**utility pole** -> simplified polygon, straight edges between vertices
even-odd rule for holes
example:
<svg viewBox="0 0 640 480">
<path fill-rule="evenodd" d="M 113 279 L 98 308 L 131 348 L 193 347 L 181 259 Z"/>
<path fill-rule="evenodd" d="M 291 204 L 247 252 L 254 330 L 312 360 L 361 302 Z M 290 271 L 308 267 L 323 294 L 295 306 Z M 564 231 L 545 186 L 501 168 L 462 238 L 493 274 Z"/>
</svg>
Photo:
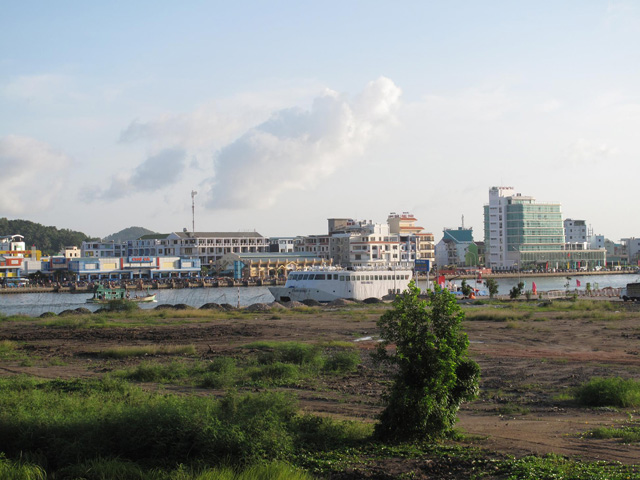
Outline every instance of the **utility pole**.
<svg viewBox="0 0 640 480">
<path fill-rule="evenodd" d="M 193 190 L 191 191 L 192 203 L 192 233 L 195 233 L 195 196 L 197 193 L 197 191 Z"/>
</svg>

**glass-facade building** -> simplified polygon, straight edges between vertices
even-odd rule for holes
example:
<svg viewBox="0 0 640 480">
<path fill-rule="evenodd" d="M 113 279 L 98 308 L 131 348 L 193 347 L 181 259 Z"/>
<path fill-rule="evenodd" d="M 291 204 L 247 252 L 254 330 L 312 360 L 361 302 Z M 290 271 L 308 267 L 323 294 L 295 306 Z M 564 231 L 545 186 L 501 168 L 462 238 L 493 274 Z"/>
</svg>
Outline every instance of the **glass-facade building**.
<svg viewBox="0 0 640 480">
<path fill-rule="evenodd" d="M 489 194 L 489 204 L 484 206 L 485 245 L 486 249 L 486 266 L 495 269 L 532 268 L 555 269 L 594 267 L 598 265 L 605 265 L 605 252 L 600 250 L 578 250 L 568 249 L 565 244 L 564 227 L 560 203 L 537 203 L 534 198 L 518 194 L 510 187 L 491 187 Z"/>
</svg>

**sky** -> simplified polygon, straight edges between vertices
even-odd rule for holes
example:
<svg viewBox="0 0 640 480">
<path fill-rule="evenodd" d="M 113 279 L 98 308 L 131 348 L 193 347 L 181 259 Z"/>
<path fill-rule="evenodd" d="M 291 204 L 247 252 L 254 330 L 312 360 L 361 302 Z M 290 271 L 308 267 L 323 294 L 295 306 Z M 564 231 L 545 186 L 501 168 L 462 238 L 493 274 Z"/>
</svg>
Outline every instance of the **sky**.
<svg viewBox="0 0 640 480">
<path fill-rule="evenodd" d="M 640 167 L 640 1 L 430 1 L 324 0 L 320 2 L 280 1 L 116 1 L 108 2 L 3 0 L 0 18 L 0 217 L 29 220 L 102 237 L 134 225 L 165 233 L 195 227 L 196 231 L 256 231 L 265 236 L 326 234 L 328 217 L 385 222 L 389 213 L 413 212 L 421 226 L 440 240 L 443 228 L 472 227 L 477 241 L 483 238 L 483 210 L 491 186 L 508 186 L 543 203 L 561 203 L 563 217 L 585 220 L 595 233 L 614 240 L 640 236 L 640 223 L 628 215 L 637 204 Z"/>
</svg>

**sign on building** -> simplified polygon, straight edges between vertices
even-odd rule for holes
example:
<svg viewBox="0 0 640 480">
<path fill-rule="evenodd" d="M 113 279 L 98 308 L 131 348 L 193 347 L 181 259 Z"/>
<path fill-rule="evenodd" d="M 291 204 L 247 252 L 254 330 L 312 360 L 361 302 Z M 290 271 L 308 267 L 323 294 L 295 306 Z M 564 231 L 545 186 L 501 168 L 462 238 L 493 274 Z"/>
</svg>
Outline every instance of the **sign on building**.
<svg viewBox="0 0 640 480">
<path fill-rule="evenodd" d="M 415 260 L 415 272 L 419 272 L 428 273 L 430 272 L 430 260 L 428 259 L 419 259 Z"/>
</svg>

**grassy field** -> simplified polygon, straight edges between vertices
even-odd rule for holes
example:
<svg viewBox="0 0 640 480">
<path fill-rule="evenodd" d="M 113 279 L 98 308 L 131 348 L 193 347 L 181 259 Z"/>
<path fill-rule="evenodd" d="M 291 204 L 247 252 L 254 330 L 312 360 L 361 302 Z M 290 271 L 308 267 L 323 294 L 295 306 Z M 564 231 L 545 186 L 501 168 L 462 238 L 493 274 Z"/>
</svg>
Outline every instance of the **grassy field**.
<svg viewBox="0 0 640 480">
<path fill-rule="evenodd" d="M 330 412 L 312 411 L 302 402 L 325 396 L 352 407 L 357 387 L 357 401 L 379 405 L 391 372 L 373 371 L 359 337 L 375 336 L 371 324 L 389 305 L 364 305 L 332 310 L 312 307 L 267 312 L 183 310 L 111 312 L 36 319 L 13 317 L 0 317 L 0 455 L 0 478 L 33 479 L 240 479 L 377 478 L 540 479 L 640 479 L 640 467 L 612 462 L 584 461 L 555 454 L 517 456 L 470 446 L 481 442 L 461 429 L 439 443 L 383 444 L 372 440 L 374 417 L 344 419 Z M 623 410 L 628 417 L 626 424 L 588 430 L 586 437 L 638 444 L 638 427 L 633 418 L 640 403 L 640 384 L 630 376 L 623 378 L 617 375 L 587 378 L 559 395 L 552 387 L 534 382 L 512 391 L 493 381 L 489 370 L 479 405 L 495 401 L 497 417 L 530 416 L 536 405 L 523 399 L 532 393 L 556 405 L 578 409 L 606 408 Z M 498 338 L 509 333 L 547 335 L 545 328 L 553 322 L 580 322 L 625 335 L 640 335 L 640 331 L 615 330 L 623 320 L 637 319 L 637 312 L 627 312 L 608 302 L 575 301 L 549 304 L 532 302 L 479 302 L 466 308 L 466 328 L 482 328 Z M 552 360 L 556 366 L 569 369 L 571 361 Z M 45 372 L 65 372 L 58 379 Z M 53 339 L 61 344 L 59 349 L 51 346 Z M 314 329 L 306 334 L 302 324 Z"/>
</svg>

